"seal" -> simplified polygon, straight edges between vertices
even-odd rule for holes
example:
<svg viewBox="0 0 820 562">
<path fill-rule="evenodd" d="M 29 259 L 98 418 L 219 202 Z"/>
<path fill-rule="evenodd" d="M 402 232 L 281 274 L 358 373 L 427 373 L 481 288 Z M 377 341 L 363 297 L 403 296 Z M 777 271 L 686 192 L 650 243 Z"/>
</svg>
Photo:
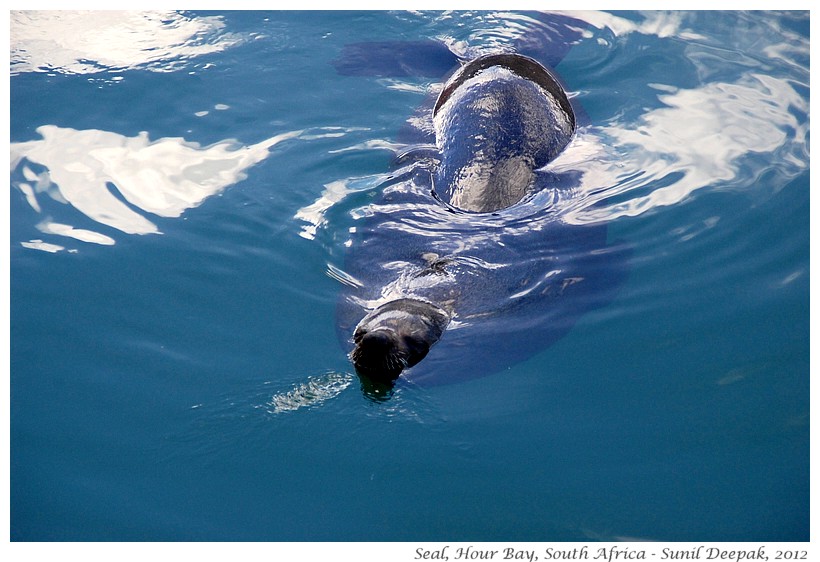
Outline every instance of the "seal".
<svg viewBox="0 0 820 562">
<path fill-rule="evenodd" d="M 518 54 L 492 54 L 475 59 L 458 70 L 445 84 L 433 108 L 433 117 L 439 161 L 432 176 L 434 197 L 450 211 L 462 213 L 466 220 L 510 208 L 541 187 L 536 180 L 536 170 L 548 164 L 569 144 L 577 124 L 572 106 L 557 77 L 535 60 Z M 403 273 L 383 291 L 398 297 L 376 307 L 359 322 L 354 331 L 351 360 L 359 375 L 380 383 L 395 381 L 404 369 L 418 364 L 439 340 L 454 317 L 465 312 L 463 295 L 471 289 L 481 291 L 474 281 L 487 278 L 487 264 L 470 257 L 456 256 L 442 259 L 434 251 L 423 254 L 426 264 L 421 267 L 405 267 Z M 457 242 L 460 234 L 453 231 L 450 242 Z"/>
</svg>

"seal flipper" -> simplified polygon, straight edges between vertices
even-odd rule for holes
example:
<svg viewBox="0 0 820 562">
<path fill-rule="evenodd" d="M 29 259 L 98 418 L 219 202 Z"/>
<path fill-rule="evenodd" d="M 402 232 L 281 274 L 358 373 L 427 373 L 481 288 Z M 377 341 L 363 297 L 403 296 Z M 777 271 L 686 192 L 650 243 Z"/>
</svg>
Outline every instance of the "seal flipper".
<svg viewBox="0 0 820 562">
<path fill-rule="evenodd" d="M 331 61 L 338 74 L 346 76 L 367 76 L 390 77 L 415 76 L 441 78 L 458 65 L 458 58 L 442 42 L 429 40 L 419 41 L 386 41 L 353 43 L 344 46 L 339 58 Z"/>
</svg>

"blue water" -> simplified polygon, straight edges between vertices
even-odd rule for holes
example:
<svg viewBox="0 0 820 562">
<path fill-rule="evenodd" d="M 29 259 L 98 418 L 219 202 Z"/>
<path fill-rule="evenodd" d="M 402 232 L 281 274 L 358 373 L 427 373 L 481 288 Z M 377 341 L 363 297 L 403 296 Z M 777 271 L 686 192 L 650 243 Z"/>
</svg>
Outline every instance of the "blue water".
<svg viewBox="0 0 820 562">
<path fill-rule="evenodd" d="M 567 36 L 556 69 L 590 118 L 553 168 L 581 172 L 567 219 L 579 224 L 607 223 L 609 238 L 631 247 L 627 278 L 610 304 L 584 314 L 565 337 L 531 357 L 488 376 L 427 386 L 400 383 L 389 401 L 374 401 L 361 391 L 336 334 L 336 302 L 346 283 L 345 242 L 386 183 L 403 125 L 440 88 L 444 75 L 433 53 L 413 75 L 343 74 L 335 64 L 346 45 L 367 41 L 437 41 L 463 59 L 536 41 L 558 20 L 531 13 L 274 12 L 176 13 L 119 15 L 21 12 L 11 14 L 11 149 L 10 236 L 11 322 L 11 540 L 536 541 L 647 539 L 677 541 L 803 541 L 809 538 L 809 21 L 808 12 L 588 13 Z"/>
</svg>

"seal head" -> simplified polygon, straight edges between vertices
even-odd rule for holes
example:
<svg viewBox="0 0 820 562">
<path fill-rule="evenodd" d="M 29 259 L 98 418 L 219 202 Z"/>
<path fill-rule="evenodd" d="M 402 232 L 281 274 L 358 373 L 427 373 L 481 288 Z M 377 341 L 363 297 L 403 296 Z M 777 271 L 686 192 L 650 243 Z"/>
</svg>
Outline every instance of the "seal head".
<svg viewBox="0 0 820 562">
<path fill-rule="evenodd" d="M 449 315 L 441 308 L 431 303 L 415 299 L 405 298 L 391 301 L 377 308 L 364 317 L 355 329 L 353 338 L 355 346 L 350 355 L 351 360 L 358 374 L 373 381 L 390 383 L 398 378 L 404 368 L 413 366 L 424 358 L 432 346 L 438 341 L 450 320 Z"/>
</svg>

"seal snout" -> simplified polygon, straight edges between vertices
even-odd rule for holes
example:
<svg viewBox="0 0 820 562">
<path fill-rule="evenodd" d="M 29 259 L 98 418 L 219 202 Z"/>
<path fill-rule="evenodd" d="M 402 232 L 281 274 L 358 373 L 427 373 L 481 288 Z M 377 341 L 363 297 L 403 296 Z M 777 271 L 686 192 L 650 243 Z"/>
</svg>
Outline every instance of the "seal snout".
<svg viewBox="0 0 820 562">
<path fill-rule="evenodd" d="M 351 354 L 351 359 L 357 372 L 375 380 L 395 380 L 407 364 L 407 353 L 402 350 L 402 343 L 399 336 L 392 330 L 388 328 L 381 328 L 364 333 L 357 339 L 355 348 Z"/>
</svg>

